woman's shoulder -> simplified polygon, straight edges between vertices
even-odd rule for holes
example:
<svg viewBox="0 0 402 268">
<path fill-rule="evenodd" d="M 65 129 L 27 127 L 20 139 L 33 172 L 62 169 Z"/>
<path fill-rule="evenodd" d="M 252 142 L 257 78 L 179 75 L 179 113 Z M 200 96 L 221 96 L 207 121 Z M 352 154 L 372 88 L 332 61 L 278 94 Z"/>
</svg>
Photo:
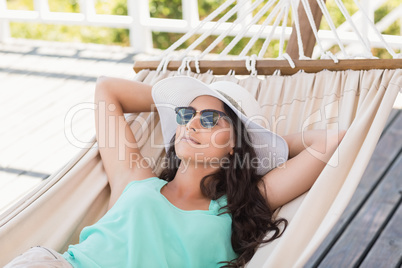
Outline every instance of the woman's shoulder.
<svg viewBox="0 0 402 268">
<path fill-rule="evenodd" d="M 127 191 L 129 188 L 134 187 L 140 186 L 143 187 L 148 187 L 152 188 L 157 187 L 155 188 L 161 187 L 168 182 L 157 177 L 151 177 L 146 179 L 140 180 L 134 180 L 128 183 L 125 188 L 123 192 Z"/>
</svg>

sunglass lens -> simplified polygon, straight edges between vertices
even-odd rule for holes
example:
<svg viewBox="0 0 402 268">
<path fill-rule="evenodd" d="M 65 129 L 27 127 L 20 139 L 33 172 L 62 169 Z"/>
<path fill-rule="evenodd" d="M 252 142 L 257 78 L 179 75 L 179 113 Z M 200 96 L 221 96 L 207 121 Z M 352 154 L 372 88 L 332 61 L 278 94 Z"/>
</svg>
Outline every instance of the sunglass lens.
<svg viewBox="0 0 402 268">
<path fill-rule="evenodd" d="M 194 110 L 187 108 L 182 108 L 177 111 L 177 113 L 176 120 L 178 124 L 183 125 L 187 124 L 193 117 L 194 115 Z"/>
<path fill-rule="evenodd" d="M 203 127 L 207 128 L 211 128 L 215 126 L 219 118 L 219 114 L 217 112 L 211 111 L 206 111 L 204 112 L 203 112 L 200 120 Z"/>
</svg>

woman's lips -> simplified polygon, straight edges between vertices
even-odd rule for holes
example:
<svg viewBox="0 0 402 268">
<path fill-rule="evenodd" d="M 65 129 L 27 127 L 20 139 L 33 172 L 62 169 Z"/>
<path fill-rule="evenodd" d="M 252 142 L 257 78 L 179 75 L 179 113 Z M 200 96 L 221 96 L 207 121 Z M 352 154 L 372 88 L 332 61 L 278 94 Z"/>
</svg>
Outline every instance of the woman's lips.
<svg viewBox="0 0 402 268">
<path fill-rule="evenodd" d="M 199 142 L 194 139 L 190 137 L 183 137 L 180 139 L 191 143 L 197 144 L 201 144 Z"/>
</svg>

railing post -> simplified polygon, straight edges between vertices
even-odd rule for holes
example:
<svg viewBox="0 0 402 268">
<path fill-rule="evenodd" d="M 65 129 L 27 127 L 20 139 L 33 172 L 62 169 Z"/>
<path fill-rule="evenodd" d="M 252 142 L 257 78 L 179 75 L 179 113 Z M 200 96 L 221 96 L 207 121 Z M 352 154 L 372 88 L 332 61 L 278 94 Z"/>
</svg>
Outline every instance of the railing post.
<svg viewBox="0 0 402 268">
<path fill-rule="evenodd" d="M 237 13 L 237 17 L 241 17 L 241 16 L 245 15 L 244 20 L 241 21 L 241 24 L 244 26 L 251 22 L 252 18 L 253 18 L 252 13 L 245 14 L 248 8 L 250 8 L 251 4 L 252 4 L 250 0 L 238 0 L 237 2 L 239 5 L 243 3 L 243 2 L 247 2 L 242 6 L 243 7 L 239 9 Z"/>
<path fill-rule="evenodd" d="M 49 9 L 48 0 L 34 0 L 34 10 L 38 11 L 39 13 L 39 17 L 41 17 L 42 19 L 43 15 L 45 15 L 49 13 Z"/>
<path fill-rule="evenodd" d="M 197 0 L 182 0 L 183 19 L 187 21 L 190 28 L 192 28 L 196 26 L 199 22 L 198 2 Z"/>
<path fill-rule="evenodd" d="M 133 18 L 132 24 L 129 28 L 130 45 L 134 48 L 136 52 L 145 52 L 153 47 L 152 40 L 152 33 L 147 24 L 148 19 L 149 21 L 150 15 L 149 8 L 149 4 L 148 0 L 127 0 L 127 5 L 128 15 Z"/>
<path fill-rule="evenodd" d="M 10 32 L 9 21 L 1 18 L 1 14 L 4 14 L 7 9 L 7 5 L 6 0 L 0 0 L 0 42 L 3 42 L 7 40 L 10 36 Z"/>
<path fill-rule="evenodd" d="M 361 24 L 360 31 L 361 29 L 361 34 L 367 46 L 369 47 L 371 46 L 369 40 L 368 41 L 368 36 L 374 33 L 373 29 L 371 29 L 370 25 L 366 20 L 366 18 L 363 14 L 361 20 Z M 371 21 L 374 22 L 374 13 L 375 11 L 372 4 L 370 0 L 364 0 L 362 3 L 362 8 L 364 9 L 359 12 L 365 12 L 368 16 Z"/>
<path fill-rule="evenodd" d="M 3 42 L 5 42 L 10 36 L 9 24 L 8 20 L 2 19 L 0 19 L 0 43 Z"/>
<path fill-rule="evenodd" d="M 84 14 L 86 20 L 89 21 L 96 13 L 95 7 L 95 3 L 94 0 L 80 0 L 80 13 Z"/>
</svg>

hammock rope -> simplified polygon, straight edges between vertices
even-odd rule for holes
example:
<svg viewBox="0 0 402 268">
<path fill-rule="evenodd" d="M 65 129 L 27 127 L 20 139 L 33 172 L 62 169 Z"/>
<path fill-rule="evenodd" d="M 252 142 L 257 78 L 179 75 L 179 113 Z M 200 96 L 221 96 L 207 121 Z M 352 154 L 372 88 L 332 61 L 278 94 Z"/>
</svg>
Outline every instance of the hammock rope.
<svg viewBox="0 0 402 268">
<path fill-rule="evenodd" d="M 161 59 L 161 62 L 157 69 L 159 72 L 162 68 L 165 71 L 169 62 L 172 58 L 171 53 L 191 37 L 208 22 L 212 20 L 230 5 L 235 1 L 233 0 L 228 0 L 220 7 L 224 6 L 224 8 L 219 8 L 212 13 L 207 18 L 203 20 L 203 25 L 199 24 L 198 27 L 194 28 L 187 33 L 166 50 L 159 58 Z M 187 56 L 189 52 L 193 50 L 203 41 L 209 36 L 214 33 L 215 30 L 225 22 L 232 16 L 239 11 L 242 6 L 246 4 L 246 1 L 241 1 L 243 2 L 238 3 L 231 9 L 220 19 L 216 22 L 212 28 L 205 32 L 199 37 L 185 50 L 178 56 L 176 58 L 183 60 L 185 59 L 188 60 Z M 248 9 L 241 17 L 242 18 L 246 17 L 248 13 L 255 9 L 263 0 L 258 0 L 250 7 Z M 237 26 L 234 22 L 231 26 Z M 230 27 L 227 31 L 229 33 L 230 31 Z M 196 58 L 197 58 L 204 56 L 202 55 Z"/>
<path fill-rule="evenodd" d="M 309 3 L 305 0 L 301 0 L 301 2 L 306 12 L 307 17 L 314 35 L 317 42 L 317 47 L 320 49 L 321 53 L 321 58 L 326 58 L 327 53 L 326 52 L 323 48 L 321 44 L 321 42 L 318 36 L 318 31 L 316 27 Z M 337 61 L 335 60 L 334 60 L 335 62 Z"/>
<path fill-rule="evenodd" d="M 363 7 L 359 2 L 359 1 L 354 0 L 355 4 L 357 5 L 360 10 L 363 10 L 362 15 L 366 18 L 367 24 L 368 22 L 371 27 L 371 29 L 373 29 L 375 33 L 380 39 L 388 52 L 392 55 L 393 58 L 397 58 L 398 57 L 397 55 L 390 47 L 385 41 L 383 37 L 376 27 L 375 26 L 373 22 L 369 17 L 367 13 L 365 12 Z"/>
<path fill-rule="evenodd" d="M 284 20 L 288 15 L 289 9 L 289 5 L 287 2 L 286 5 L 283 6 L 281 10 L 281 14 L 277 16 L 274 23 L 271 31 L 268 37 L 265 39 L 263 44 L 259 52 L 258 57 L 260 59 L 262 59 L 264 56 L 270 42 L 271 42 L 273 35 L 281 20 L 281 18 L 282 16 Z"/>
<path fill-rule="evenodd" d="M 187 33 L 174 43 L 167 49 L 161 54 L 161 58 L 165 57 L 175 50 L 182 44 L 192 36 L 195 32 L 204 27 L 207 23 L 211 21 L 224 10 L 236 0 L 229 0 L 227 1 L 226 1 L 197 25 L 197 26 Z"/>
<path fill-rule="evenodd" d="M 328 23 L 331 30 L 336 40 L 336 42 L 340 49 L 344 58 L 346 58 L 348 57 L 344 46 L 342 42 L 341 41 L 335 26 L 333 21 L 323 0 L 318 0 L 317 2 L 325 18 Z"/>
<path fill-rule="evenodd" d="M 242 29 L 239 34 L 235 36 L 235 37 L 229 44 L 220 54 L 220 58 L 225 57 L 244 36 L 249 30 L 251 26 L 258 22 L 265 13 L 273 6 L 276 1 L 275 0 L 271 0 L 266 3 L 257 13 L 249 23 L 244 27 Z M 255 35 L 259 37 L 258 33 Z M 260 29 L 262 28 L 264 27 L 260 27 Z"/>
<path fill-rule="evenodd" d="M 186 55 L 191 51 L 192 51 L 208 37 L 220 26 L 225 22 L 231 17 L 239 11 L 242 6 L 246 3 L 244 0 L 243 2 L 236 4 L 235 7 L 230 10 L 220 19 L 218 21 L 212 28 L 204 33 L 184 51 L 184 52 L 180 54 L 184 56 Z M 246 12 L 242 18 L 247 17 L 247 13 Z M 181 58 L 181 56 L 178 57 Z"/>
<path fill-rule="evenodd" d="M 221 61 L 229 58 L 229 54 L 247 33 L 253 32 L 252 36 L 238 55 L 230 56 L 231 60 L 235 59 L 243 60 L 246 69 L 255 76 L 259 61 L 265 60 L 264 56 L 275 35 L 279 36 L 279 51 L 276 60 L 286 60 L 291 68 L 297 68 L 296 61 L 285 52 L 285 41 L 288 31 L 287 20 L 290 12 L 296 36 L 299 60 L 311 60 L 304 52 L 298 6 L 296 0 L 269 0 L 264 5 L 262 0 L 253 1 L 251 5 L 248 1 L 240 1 L 228 0 L 193 28 L 167 49 L 158 57 L 159 63 L 157 71 L 166 72 L 170 68 L 169 62 L 174 61 L 182 61 L 180 65 L 180 72 L 194 68 L 196 72 L 200 74 L 200 60 L 204 60 L 227 37 L 236 31 L 236 35 L 231 41 L 220 53 L 215 56 L 214 60 Z M 313 14 L 309 2 L 305 0 L 299 0 L 304 8 L 307 17 L 308 23 L 317 42 L 316 47 L 319 51 L 320 59 L 331 59 L 336 65 L 340 60 L 359 58 L 374 59 L 368 39 L 360 33 L 359 29 L 343 3 L 339 0 L 335 0 L 336 5 L 347 21 L 337 29 L 323 0 L 317 0 L 317 4 L 328 24 L 334 38 L 334 43 L 338 45 L 340 52 L 335 55 L 326 49 L 328 42 L 324 43 L 320 36 L 319 30 L 315 24 Z M 363 48 L 363 53 L 349 55 L 345 46 L 340 37 L 340 28 L 345 30 L 350 27 L 358 42 Z M 401 58 L 401 54 L 397 54 L 387 43 L 359 2 L 354 0 L 361 14 L 357 18 L 363 16 L 369 27 L 378 37 L 380 42 L 394 59 Z M 196 34 L 201 28 L 206 30 L 199 36 L 185 49 L 181 51 L 176 51 L 179 47 Z M 195 49 L 210 36 L 217 36 L 205 49 L 194 56 Z M 258 39 L 264 39 L 263 44 L 255 56 L 251 55 L 247 56 L 255 45 Z M 216 22 L 211 21 L 228 8 L 230 9 Z M 268 11 L 268 15 L 261 24 L 257 24 Z M 236 13 L 237 17 L 234 22 L 227 22 Z M 382 3 L 373 3 L 377 7 Z M 281 22 L 281 27 L 277 28 Z"/>
<path fill-rule="evenodd" d="M 284 16 L 282 20 L 282 29 L 281 34 L 279 42 L 279 46 L 280 50 L 279 49 L 279 54 L 278 58 L 282 58 L 283 54 L 283 52 L 285 49 L 285 40 L 286 24 L 286 17 Z M 302 59 L 304 56 L 304 54 L 302 54 Z M 302 48 L 301 52 L 304 53 Z M 301 42 L 300 44 L 303 46 Z M 288 14 L 287 12 L 286 14 Z"/>
<path fill-rule="evenodd" d="M 280 5 L 276 5 L 272 11 L 264 21 L 262 25 L 258 31 L 256 35 L 254 35 L 244 48 L 239 55 L 239 58 L 244 58 L 248 52 L 257 40 L 263 31 L 266 27 L 273 19 L 275 15 L 279 12 L 282 14 L 283 7 Z M 223 55 L 223 53 L 219 54 L 222 55 Z"/>
<path fill-rule="evenodd" d="M 369 46 L 362 36 L 357 28 L 357 27 L 350 16 L 350 15 L 343 3 L 339 0 L 335 0 L 336 3 L 340 10 L 344 16 L 349 22 L 350 25 L 353 29 L 363 47 L 366 51 L 366 53 L 361 56 L 368 58 L 373 57 L 373 56 L 370 51 L 370 47 Z M 362 10 L 362 13 L 364 13 L 364 10 Z"/>
<path fill-rule="evenodd" d="M 241 23 L 242 19 L 246 17 L 248 12 L 249 13 L 250 13 L 255 10 L 262 1 L 258 0 L 260 1 L 255 1 L 247 10 L 247 11 L 243 13 L 232 23 L 228 29 L 227 29 L 214 40 L 201 54 L 199 58 L 201 59 L 202 58 L 209 53 L 226 37 L 227 37 L 230 32 L 237 26 L 242 27 Z M 270 0 L 267 4 L 271 2 L 275 0 Z"/>
<path fill-rule="evenodd" d="M 299 20 L 297 8 L 295 5 L 294 1 L 289 1 L 291 2 L 292 14 L 292 20 L 294 21 L 297 39 L 298 48 L 299 54 L 299 59 L 305 59 L 304 50 L 303 46 L 302 37 L 300 29 L 300 25 Z"/>
</svg>

